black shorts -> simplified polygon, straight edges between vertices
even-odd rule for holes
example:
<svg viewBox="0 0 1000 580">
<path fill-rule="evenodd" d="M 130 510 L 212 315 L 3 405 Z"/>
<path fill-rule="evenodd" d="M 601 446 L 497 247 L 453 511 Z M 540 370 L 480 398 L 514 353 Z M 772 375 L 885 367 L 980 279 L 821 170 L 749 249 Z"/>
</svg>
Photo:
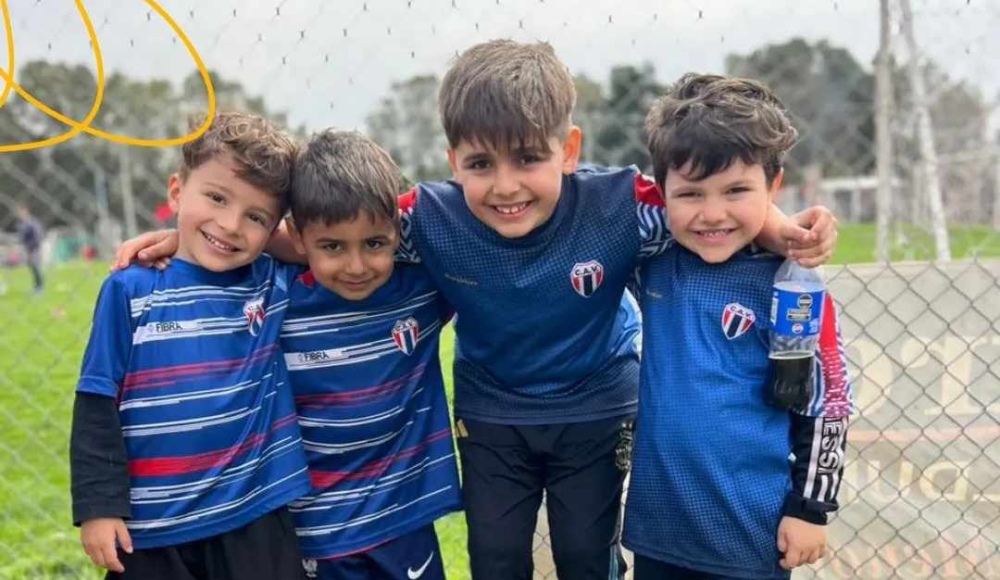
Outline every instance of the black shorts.
<svg viewBox="0 0 1000 580">
<path fill-rule="evenodd" d="M 470 564 L 473 580 L 531 580 L 534 570 L 532 547 L 539 507 L 545 494 L 553 559 L 558 577 L 575 580 L 603 580 L 623 578 L 626 568 L 620 547 L 621 494 L 631 455 L 632 416 L 625 416 L 593 421 L 552 425 L 505 425 L 458 419 L 455 428 L 463 473 L 463 496 L 468 527 Z"/>
<path fill-rule="evenodd" d="M 106 579 L 111 580 L 299 580 L 305 578 L 301 556 L 291 516 L 285 507 L 264 516 L 241 528 L 205 539 L 178 545 L 134 551 L 131 555 L 119 550 L 119 558 L 125 569 L 124 573 L 107 572 Z"/>
<path fill-rule="evenodd" d="M 715 575 L 678 566 L 634 553 L 633 580 L 742 580 L 737 577 Z M 790 572 L 786 575 L 782 575 L 782 578 L 790 578 Z"/>
</svg>

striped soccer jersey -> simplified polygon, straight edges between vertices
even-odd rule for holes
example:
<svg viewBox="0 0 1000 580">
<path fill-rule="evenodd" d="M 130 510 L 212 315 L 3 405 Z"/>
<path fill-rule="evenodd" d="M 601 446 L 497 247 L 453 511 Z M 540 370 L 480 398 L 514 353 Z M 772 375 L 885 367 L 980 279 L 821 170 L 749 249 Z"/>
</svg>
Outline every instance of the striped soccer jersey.
<svg viewBox="0 0 1000 580">
<path fill-rule="evenodd" d="M 174 545 L 215 536 L 245 525 L 308 491 L 309 481 L 286 368 L 278 350 L 278 336 L 287 305 L 293 271 L 265 255 L 246 267 L 217 274 L 176 258 L 164 272 L 135 266 L 112 274 L 101 287 L 90 339 L 85 353 L 77 391 L 116 398 L 128 460 L 132 518 L 126 522 L 135 547 L 143 549 Z"/>
<path fill-rule="evenodd" d="M 347 301 L 319 285 L 308 271 L 291 288 L 291 306 L 282 329 L 281 342 L 294 391 L 313 487 L 311 493 L 291 505 L 302 550 L 307 558 L 332 558 L 362 551 L 425 526 L 445 514 L 461 509 L 458 475 L 445 392 L 438 356 L 440 330 L 450 317 L 450 311 L 422 266 L 398 265 L 390 279 L 363 302 Z"/>
<path fill-rule="evenodd" d="M 506 239 L 477 219 L 466 205 L 461 186 L 454 182 L 422 184 L 401 198 L 403 238 L 400 253 L 404 259 L 423 262 L 446 299 L 456 309 L 455 414 L 460 417 L 503 424 L 539 424 L 597 420 L 635 412 L 638 386 L 638 354 L 620 306 L 624 289 L 641 258 L 661 252 L 673 241 L 666 228 L 662 200 L 655 186 L 634 168 L 616 169 L 583 168 L 563 178 L 559 200 L 549 221 L 519 239 Z"/>
<path fill-rule="evenodd" d="M 834 510 L 843 456 L 846 417 L 852 412 L 852 396 L 833 303 L 828 297 L 824 312 L 812 402 L 793 414 L 766 405 L 765 390 L 770 367 L 768 329 L 773 277 L 784 258 L 767 253 L 743 250 L 722 264 L 707 264 L 691 251 L 677 246 L 646 263 L 641 270 L 640 300 L 643 316 L 643 358 L 631 480 L 628 493 L 623 540 L 626 547 L 644 556 L 715 575 L 753 579 L 787 578 L 787 572 L 779 568 L 776 535 L 784 504 L 793 493 Z M 796 423 L 807 425 L 807 441 L 796 441 Z M 788 460 L 793 449 L 808 466 Z M 795 481 L 795 472 L 802 471 L 802 481 Z"/>
</svg>

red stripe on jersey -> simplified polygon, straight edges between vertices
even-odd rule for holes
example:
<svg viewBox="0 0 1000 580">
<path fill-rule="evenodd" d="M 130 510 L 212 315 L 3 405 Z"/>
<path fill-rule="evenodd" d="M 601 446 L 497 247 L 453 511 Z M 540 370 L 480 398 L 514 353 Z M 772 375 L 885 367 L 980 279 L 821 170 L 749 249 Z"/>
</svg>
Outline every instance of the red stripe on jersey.
<svg viewBox="0 0 1000 580">
<path fill-rule="evenodd" d="M 823 303 L 822 323 L 820 332 L 818 349 L 822 369 L 824 389 L 822 407 L 824 416 L 831 417 L 840 417 L 849 415 L 851 403 L 849 397 L 846 364 L 837 326 L 836 306 L 828 292 Z"/>
<path fill-rule="evenodd" d="M 316 281 L 315 276 L 311 269 L 299 275 L 298 279 L 307 287 L 312 288 L 316 285 Z"/>
<path fill-rule="evenodd" d="M 221 450 L 186 456 L 165 457 L 129 460 L 128 467 L 130 475 L 137 477 L 172 476 L 208 470 L 230 464 L 235 458 L 261 446 L 268 434 L 256 434 L 237 445 Z M 291 414 L 276 421 L 269 427 L 272 433 L 296 421 L 296 414 Z"/>
<path fill-rule="evenodd" d="M 658 186 L 651 179 L 639 172 L 635 178 L 635 196 L 637 202 L 663 208 L 664 204 L 663 195 Z"/>
<path fill-rule="evenodd" d="M 366 403 L 375 398 L 392 394 L 398 391 L 404 386 L 412 381 L 418 381 L 423 374 L 426 365 L 422 364 L 417 366 L 411 371 L 399 377 L 379 385 L 343 392 L 295 396 L 296 406 L 303 408 L 321 408 L 325 406 Z"/>
<path fill-rule="evenodd" d="M 152 388 L 174 384 L 185 377 L 192 376 L 199 378 L 212 374 L 224 374 L 235 369 L 239 369 L 271 356 L 278 348 L 278 344 L 271 344 L 255 351 L 245 358 L 230 359 L 203 363 L 186 364 L 166 367 L 160 367 L 129 373 L 124 377 L 122 391 Z"/>
<path fill-rule="evenodd" d="M 423 451 L 436 441 L 451 437 L 451 429 L 447 428 L 432 434 L 419 444 L 403 450 L 398 453 L 368 464 L 356 471 L 331 471 L 311 470 L 310 474 L 314 489 L 326 489 L 334 486 L 341 482 L 377 477 L 381 475 L 390 467 L 397 462 L 410 458 Z"/>
<path fill-rule="evenodd" d="M 413 187 L 407 192 L 398 196 L 398 203 L 400 211 L 405 212 L 411 212 L 415 206 L 417 198 L 417 187 Z"/>
</svg>

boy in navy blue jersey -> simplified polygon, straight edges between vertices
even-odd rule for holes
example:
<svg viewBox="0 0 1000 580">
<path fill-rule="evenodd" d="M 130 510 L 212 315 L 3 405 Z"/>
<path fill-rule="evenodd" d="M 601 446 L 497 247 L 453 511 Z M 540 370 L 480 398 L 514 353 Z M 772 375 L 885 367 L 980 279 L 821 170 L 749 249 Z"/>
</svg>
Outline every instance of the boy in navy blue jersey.
<svg viewBox="0 0 1000 580">
<path fill-rule="evenodd" d="M 397 199 L 401 174 L 389 155 L 375 143 L 355 132 L 326 131 L 314 136 L 297 158 L 289 229 L 298 251 L 308 259 L 309 269 L 290 287 L 291 302 L 280 339 L 290 373 L 313 484 L 312 492 L 292 505 L 308 578 L 328 580 L 444 580 L 444 572 L 434 524 L 435 519 L 461 508 L 459 481 L 446 397 L 438 356 L 440 330 L 452 313 L 424 268 L 413 264 L 394 267 L 394 254 L 399 240 Z"/>
<path fill-rule="evenodd" d="M 170 269 L 163 271 L 134 267 L 112 274 L 102 285 L 77 387 L 71 441 L 73 515 L 86 551 L 95 564 L 108 569 L 108 578 L 143 579 L 285 579 L 302 577 L 301 560 L 287 503 L 309 491 L 309 480 L 286 369 L 277 346 L 293 271 L 261 253 L 284 212 L 295 152 L 292 141 L 260 117 L 233 113 L 218 115 L 207 133 L 184 146 L 181 170 L 169 179 L 169 200 L 178 217 L 179 246 Z"/>
<path fill-rule="evenodd" d="M 632 474 L 625 514 L 624 544 L 635 553 L 635 580 L 782 579 L 796 566 L 813 563 L 824 554 L 826 515 L 836 509 L 852 397 L 833 303 L 828 296 L 824 305 L 812 401 L 789 412 L 766 405 L 765 388 L 769 372 L 768 325 L 772 280 L 783 259 L 754 245 L 782 179 L 782 159 L 797 137 L 780 102 L 765 86 L 753 81 L 709 75 L 687 75 L 651 109 L 645 125 L 657 183 L 663 190 L 672 234 L 677 245 L 641 266 L 640 300 L 644 317 L 644 348 Z"/>
<path fill-rule="evenodd" d="M 439 104 L 454 181 L 422 184 L 401 198 L 401 258 L 424 263 L 437 287 L 456 311 L 455 410 L 472 574 L 476 580 L 530 580 L 533 572 L 532 543 L 539 507 L 545 494 L 557 574 L 571 580 L 623 578 L 626 567 L 619 548 L 620 501 L 638 392 L 639 362 L 627 309 L 622 308 L 624 287 L 641 259 L 662 251 L 671 243 L 657 186 L 633 169 L 577 169 L 582 135 L 570 120 L 576 96 L 572 77 L 548 45 L 498 40 L 474 46 L 460 56 L 443 79 Z M 797 253 L 814 264 L 828 259 L 836 233 L 829 213 L 820 208 L 798 217 L 810 232 L 777 214 L 761 234 L 764 245 L 785 252 L 789 242 L 803 240 Z M 119 250 L 123 259 L 131 258 L 138 248 L 147 248 L 140 258 L 171 254 L 171 240 L 150 248 L 162 235 L 141 237 Z"/>
</svg>

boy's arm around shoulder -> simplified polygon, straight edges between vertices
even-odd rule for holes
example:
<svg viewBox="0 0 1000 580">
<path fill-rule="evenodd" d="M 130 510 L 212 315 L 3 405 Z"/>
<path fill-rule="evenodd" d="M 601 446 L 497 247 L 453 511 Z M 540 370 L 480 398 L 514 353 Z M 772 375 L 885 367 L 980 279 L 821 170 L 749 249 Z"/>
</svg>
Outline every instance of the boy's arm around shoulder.
<svg viewBox="0 0 1000 580">
<path fill-rule="evenodd" d="M 400 262 L 417 264 L 421 262 L 414 240 L 415 234 L 413 227 L 414 223 L 414 211 L 416 206 L 418 186 L 415 186 L 408 191 L 398 196 L 399 216 L 399 242 L 395 255 L 395 260 Z"/>
<path fill-rule="evenodd" d="M 103 517 L 130 517 L 129 492 L 129 479 L 124 439 L 121 430 L 117 402 L 124 379 L 132 344 L 131 308 L 126 283 L 127 272 L 119 272 L 108 278 L 102 286 L 95 309 L 92 330 L 84 354 L 74 407 L 70 443 L 71 485 L 74 524 L 79 525 L 86 520 Z"/>
<path fill-rule="evenodd" d="M 828 513 L 838 510 L 837 497 L 844 469 L 848 420 L 853 411 L 853 394 L 849 379 L 836 310 L 832 299 L 828 293 L 824 301 L 819 343 L 814 364 L 813 398 L 807 406 L 792 411 L 791 416 L 792 451 L 795 458 L 792 468 L 792 488 L 785 502 L 783 514 L 817 524 L 826 524 Z"/>
<path fill-rule="evenodd" d="M 634 173 L 634 192 L 639 229 L 639 241 L 640 245 L 638 255 L 641 260 L 650 259 L 665 252 L 674 245 L 674 239 L 668 225 L 665 204 L 661 190 L 655 183 L 653 179 L 641 173 L 636 169 Z"/>
<path fill-rule="evenodd" d="M 179 237 L 177 229 L 163 229 L 140 234 L 120 244 L 116 250 L 111 266 L 111 271 L 124 269 L 133 263 L 162 270 L 168 265 L 172 256 L 177 252 L 179 245 Z M 306 257 L 298 252 L 283 219 L 272 234 L 265 249 L 266 252 L 283 262 L 294 264 L 306 264 Z"/>
<path fill-rule="evenodd" d="M 787 217 L 777 206 L 772 203 L 763 229 L 754 241 L 771 252 L 796 260 L 802 266 L 811 268 L 824 264 L 833 256 L 838 234 L 836 225 L 837 221 L 830 210 L 822 206 L 815 206 Z"/>
</svg>

